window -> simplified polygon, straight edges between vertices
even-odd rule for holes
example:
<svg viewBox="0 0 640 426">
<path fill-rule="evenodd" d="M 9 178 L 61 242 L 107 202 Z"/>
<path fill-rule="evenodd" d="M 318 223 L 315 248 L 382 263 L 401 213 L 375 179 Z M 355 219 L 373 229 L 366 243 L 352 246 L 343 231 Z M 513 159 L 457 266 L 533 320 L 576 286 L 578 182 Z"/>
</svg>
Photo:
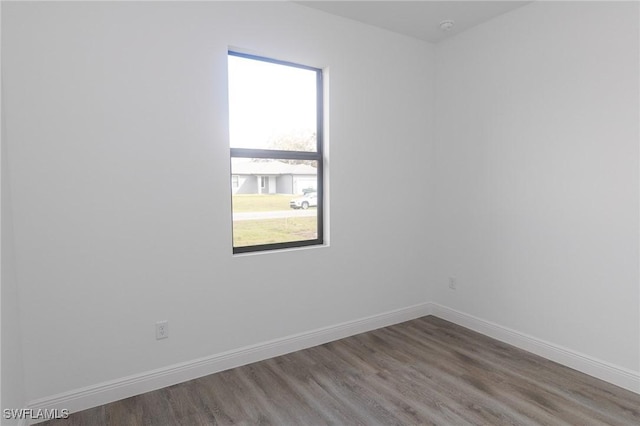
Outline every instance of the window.
<svg viewBox="0 0 640 426">
<path fill-rule="evenodd" d="M 239 186 L 239 176 L 235 175 L 232 175 L 232 188 L 237 189 Z"/>
<path fill-rule="evenodd" d="M 228 55 L 229 77 L 229 114 L 233 223 L 233 253 L 242 253 L 323 244 L 323 95 L 322 69 L 230 51 Z M 237 188 L 235 177 L 244 183 Z"/>
</svg>

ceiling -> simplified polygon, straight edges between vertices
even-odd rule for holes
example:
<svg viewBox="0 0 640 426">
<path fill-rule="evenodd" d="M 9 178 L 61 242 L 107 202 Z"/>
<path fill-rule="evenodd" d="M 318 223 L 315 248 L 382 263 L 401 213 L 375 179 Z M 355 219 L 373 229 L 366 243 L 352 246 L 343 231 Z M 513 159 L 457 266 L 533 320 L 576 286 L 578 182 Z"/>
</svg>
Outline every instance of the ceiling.
<svg viewBox="0 0 640 426">
<path fill-rule="evenodd" d="M 430 42 L 436 42 L 445 38 L 463 31 L 511 10 L 524 6 L 533 1 L 426 1 L 300 1 L 296 3 L 332 14 L 348 18 L 416 38 Z M 450 31 L 444 31 L 439 28 L 439 23 L 445 20 L 451 20 L 456 23 Z"/>
</svg>

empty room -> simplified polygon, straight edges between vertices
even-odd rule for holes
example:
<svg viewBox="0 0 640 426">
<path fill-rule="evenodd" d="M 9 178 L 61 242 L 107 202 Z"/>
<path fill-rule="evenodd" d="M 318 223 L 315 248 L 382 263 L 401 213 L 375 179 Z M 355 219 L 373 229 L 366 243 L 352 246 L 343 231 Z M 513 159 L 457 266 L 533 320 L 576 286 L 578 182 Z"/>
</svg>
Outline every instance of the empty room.
<svg viewBox="0 0 640 426">
<path fill-rule="evenodd" d="M 640 425 L 640 3 L 633 1 L 226 1 L 56 2 L 1 1 L 1 425 L 198 425 L 229 424 L 316 425 Z"/>
</svg>

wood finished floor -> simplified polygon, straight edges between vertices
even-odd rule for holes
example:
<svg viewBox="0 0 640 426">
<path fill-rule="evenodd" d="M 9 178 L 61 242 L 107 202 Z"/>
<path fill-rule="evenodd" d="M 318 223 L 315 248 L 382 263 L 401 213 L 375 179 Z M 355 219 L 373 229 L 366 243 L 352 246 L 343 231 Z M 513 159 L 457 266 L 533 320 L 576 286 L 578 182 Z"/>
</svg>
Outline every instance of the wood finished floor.
<svg viewBox="0 0 640 426">
<path fill-rule="evenodd" d="M 50 426 L 93 425 L 325 425 L 640 425 L 640 395 L 628 391 L 435 317 L 429 316 L 260 362 L 226 371 L 73 414 L 67 419 L 41 423 Z"/>
</svg>

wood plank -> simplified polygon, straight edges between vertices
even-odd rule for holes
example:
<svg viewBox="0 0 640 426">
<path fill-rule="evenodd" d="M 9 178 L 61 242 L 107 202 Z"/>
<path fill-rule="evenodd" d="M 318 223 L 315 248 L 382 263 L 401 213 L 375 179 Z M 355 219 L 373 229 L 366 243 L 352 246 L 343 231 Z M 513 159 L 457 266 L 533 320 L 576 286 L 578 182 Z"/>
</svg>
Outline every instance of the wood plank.
<svg viewBox="0 0 640 426">
<path fill-rule="evenodd" d="M 41 423 L 46 426 L 93 425 L 292 425 L 408 425 L 606 425 L 635 426 L 640 424 L 640 395 L 631 392 L 438 318 L 429 316 L 226 371 L 73 414 L 66 420 L 55 420 Z"/>
</svg>

